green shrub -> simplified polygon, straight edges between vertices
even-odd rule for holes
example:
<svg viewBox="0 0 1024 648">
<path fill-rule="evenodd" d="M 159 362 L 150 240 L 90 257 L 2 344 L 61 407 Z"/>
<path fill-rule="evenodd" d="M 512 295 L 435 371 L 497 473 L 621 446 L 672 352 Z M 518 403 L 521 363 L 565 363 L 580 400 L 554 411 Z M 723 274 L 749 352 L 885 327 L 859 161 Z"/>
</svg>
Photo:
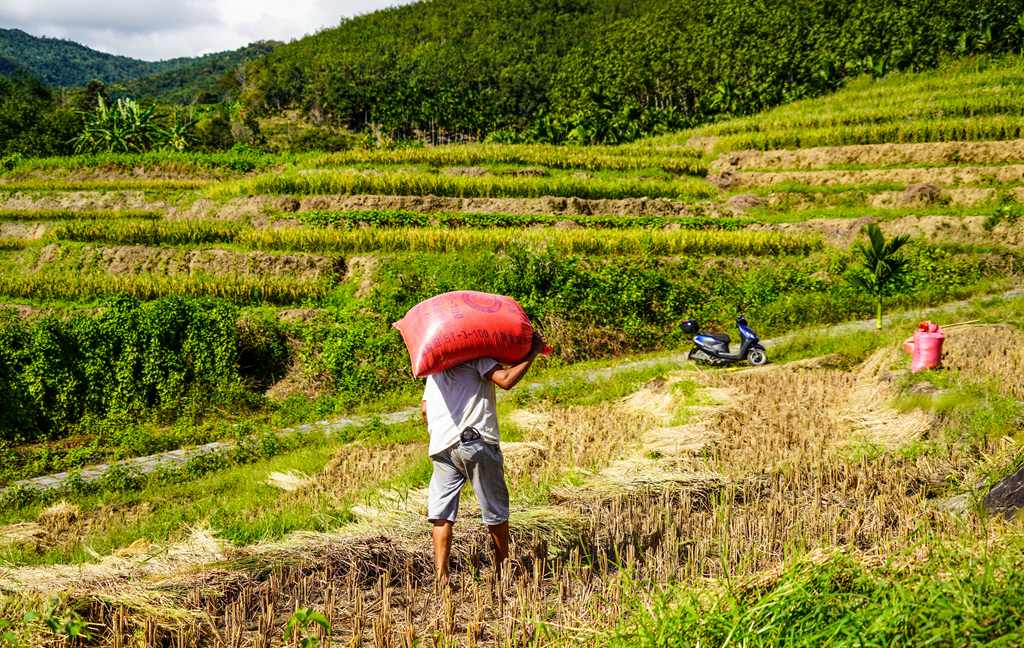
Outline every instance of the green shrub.
<svg viewBox="0 0 1024 648">
<path fill-rule="evenodd" d="M 321 352 L 319 360 L 330 376 L 334 392 L 343 404 L 371 401 L 383 394 L 410 385 L 411 374 L 408 364 L 408 357 L 400 337 L 390 326 L 388 322 L 373 318 L 352 318 L 342 320 L 318 333 Z"/>
<path fill-rule="evenodd" d="M 237 353 L 239 373 L 243 380 L 259 389 L 265 389 L 283 376 L 288 367 L 290 359 L 290 351 L 287 336 L 274 315 L 250 312 L 243 315 L 236 324 L 238 333 Z"/>
<path fill-rule="evenodd" d="M 172 298 L 146 303 L 123 297 L 112 300 L 98 316 L 77 315 L 65 320 L 48 317 L 26 323 L 9 314 L 0 321 L 0 338 L 5 342 L 0 349 L 0 391 L 6 399 L 0 419 L 0 438 L 16 441 L 64 434 L 86 415 L 138 417 L 150 413 L 171 420 L 184 413 L 197 412 L 212 403 L 235 400 L 241 391 L 238 358 L 237 309 L 226 304 Z"/>
</svg>

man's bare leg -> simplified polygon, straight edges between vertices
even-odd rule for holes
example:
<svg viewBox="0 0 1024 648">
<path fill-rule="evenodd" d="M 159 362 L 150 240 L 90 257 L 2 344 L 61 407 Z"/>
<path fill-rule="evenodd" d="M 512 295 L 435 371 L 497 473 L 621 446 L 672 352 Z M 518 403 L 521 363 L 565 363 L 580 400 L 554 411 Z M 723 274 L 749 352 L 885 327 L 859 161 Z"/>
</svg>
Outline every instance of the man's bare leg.
<svg viewBox="0 0 1024 648">
<path fill-rule="evenodd" d="M 507 521 L 498 525 L 488 526 L 489 533 L 493 543 L 495 558 L 495 571 L 500 575 L 504 563 L 508 560 L 509 554 L 509 527 Z"/>
<path fill-rule="evenodd" d="M 453 523 L 447 520 L 435 520 L 433 523 L 432 536 L 435 560 L 435 568 L 436 584 L 440 587 L 448 586 L 449 580 L 449 559 L 453 532 Z"/>
</svg>

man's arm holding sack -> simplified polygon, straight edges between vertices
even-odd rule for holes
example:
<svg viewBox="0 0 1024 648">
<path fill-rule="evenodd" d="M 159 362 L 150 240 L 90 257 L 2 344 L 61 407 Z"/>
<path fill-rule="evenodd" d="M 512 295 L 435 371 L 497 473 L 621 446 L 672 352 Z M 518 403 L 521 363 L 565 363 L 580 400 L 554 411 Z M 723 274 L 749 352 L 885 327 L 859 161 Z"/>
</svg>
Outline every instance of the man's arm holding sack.
<svg viewBox="0 0 1024 648">
<path fill-rule="evenodd" d="M 488 373 L 485 377 L 504 390 L 512 389 L 523 377 L 529 369 L 537 355 L 544 350 L 546 345 L 544 339 L 538 332 L 534 332 L 531 350 L 521 362 L 504 368 L 498 367 Z"/>
<path fill-rule="evenodd" d="M 531 349 L 525 358 L 517 364 L 504 367 L 499 365 L 484 375 L 485 379 L 490 381 L 504 390 L 509 390 L 519 383 L 528 371 L 536 357 L 545 351 L 546 343 L 543 338 L 538 332 L 534 332 Z M 428 422 L 427 411 L 427 403 L 425 399 L 420 402 L 421 417 L 425 426 Z"/>
</svg>

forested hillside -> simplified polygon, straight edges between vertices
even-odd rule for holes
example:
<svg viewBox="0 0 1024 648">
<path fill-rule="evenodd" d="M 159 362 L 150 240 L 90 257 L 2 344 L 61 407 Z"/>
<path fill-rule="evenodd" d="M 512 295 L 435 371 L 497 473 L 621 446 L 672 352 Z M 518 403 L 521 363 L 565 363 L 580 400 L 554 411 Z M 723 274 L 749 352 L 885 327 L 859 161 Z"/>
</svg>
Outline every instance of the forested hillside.
<svg viewBox="0 0 1024 648">
<path fill-rule="evenodd" d="M 396 137 L 443 132 L 510 140 L 619 142 L 662 131 L 692 126 L 723 114 L 748 114 L 785 101 L 832 91 L 847 78 L 865 73 L 881 76 L 893 69 L 924 70 L 944 58 L 981 52 L 1018 51 L 1024 42 L 1020 3 L 1003 0 L 912 0 L 898 5 L 880 0 L 835 3 L 822 0 L 787 0 L 772 3 L 741 0 L 676 0 L 671 3 L 612 0 L 511 0 L 499 4 L 480 0 L 430 0 L 366 15 L 282 47 L 249 67 L 245 100 L 265 115 L 296 107 L 309 117 L 360 130 L 372 124 Z"/>
<path fill-rule="evenodd" d="M 230 52 L 150 63 L 101 53 L 68 41 L 33 37 L 15 29 L 0 32 L 0 83 L 0 156 L 67 155 L 100 94 L 108 99 L 133 98 L 156 104 L 149 145 L 108 144 L 104 150 L 148 150 L 174 141 L 177 149 L 222 150 L 239 144 L 272 150 L 339 150 L 357 145 L 384 146 L 412 138 L 434 144 L 465 141 L 616 144 L 754 113 L 793 100 L 827 94 L 857 76 L 883 77 L 894 71 L 923 71 L 947 60 L 975 54 L 1019 53 L 1024 47 L 1024 8 L 1009 0 L 910 0 L 898 6 L 879 0 L 832 3 L 825 0 L 786 0 L 770 3 L 735 0 L 674 0 L 670 2 L 611 0 L 426 0 L 345 20 L 341 25 L 284 45 L 264 41 Z M 94 78 L 105 86 L 81 89 Z M 54 86 L 80 86 L 57 94 Z M 185 110 L 174 104 L 202 104 Z"/>
<path fill-rule="evenodd" d="M 258 58 L 281 44 L 273 41 L 260 41 L 235 50 L 200 57 L 192 60 L 186 65 L 127 81 L 120 93 L 133 97 L 156 98 L 176 103 L 217 103 L 234 94 L 239 80 L 232 74 L 246 61 Z"/>
<path fill-rule="evenodd" d="M 184 57 L 152 62 L 100 52 L 69 40 L 33 36 L 17 29 L 0 29 L 0 58 L 16 64 L 23 71 L 37 78 L 47 85 L 65 87 L 83 85 L 94 79 L 109 83 L 156 75 L 154 79 L 138 86 L 140 92 L 150 92 L 155 97 L 168 87 L 172 90 L 182 85 L 182 79 L 206 74 L 216 78 L 240 63 L 270 49 L 266 44 L 255 44 L 236 50 L 209 54 L 198 57 Z M 0 73 L 7 66 L 0 62 Z"/>
<path fill-rule="evenodd" d="M 20 67 L 11 59 L 4 57 L 0 57 L 0 75 L 10 76 L 20 72 Z"/>
</svg>

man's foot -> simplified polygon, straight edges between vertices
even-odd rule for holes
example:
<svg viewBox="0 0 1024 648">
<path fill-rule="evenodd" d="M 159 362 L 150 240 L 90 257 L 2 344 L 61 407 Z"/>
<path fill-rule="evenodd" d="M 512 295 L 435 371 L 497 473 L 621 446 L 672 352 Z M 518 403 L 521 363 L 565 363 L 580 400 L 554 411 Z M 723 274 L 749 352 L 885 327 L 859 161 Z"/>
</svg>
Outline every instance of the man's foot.
<svg viewBox="0 0 1024 648">
<path fill-rule="evenodd" d="M 510 558 L 502 563 L 497 570 L 499 574 L 511 580 L 517 580 L 525 575 L 529 576 L 530 572 L 526 564 L 521 559 Z"/>
<path fill-rule="evenodd" d="M 445 573 L 436 575 L 435 580 L 435 591 L 439 593 L 451 587 L 451 581 L 450 574 Z"/>
<path fill-rule="evenodd" d="M 457 581 L 449 577 L 450 578 L 442 579 L 439 578 L 435 580 L 435 594 L 442 596 L 446 593 L 454 594 L 459 591 L 460 587 Z"/>
</svg>

